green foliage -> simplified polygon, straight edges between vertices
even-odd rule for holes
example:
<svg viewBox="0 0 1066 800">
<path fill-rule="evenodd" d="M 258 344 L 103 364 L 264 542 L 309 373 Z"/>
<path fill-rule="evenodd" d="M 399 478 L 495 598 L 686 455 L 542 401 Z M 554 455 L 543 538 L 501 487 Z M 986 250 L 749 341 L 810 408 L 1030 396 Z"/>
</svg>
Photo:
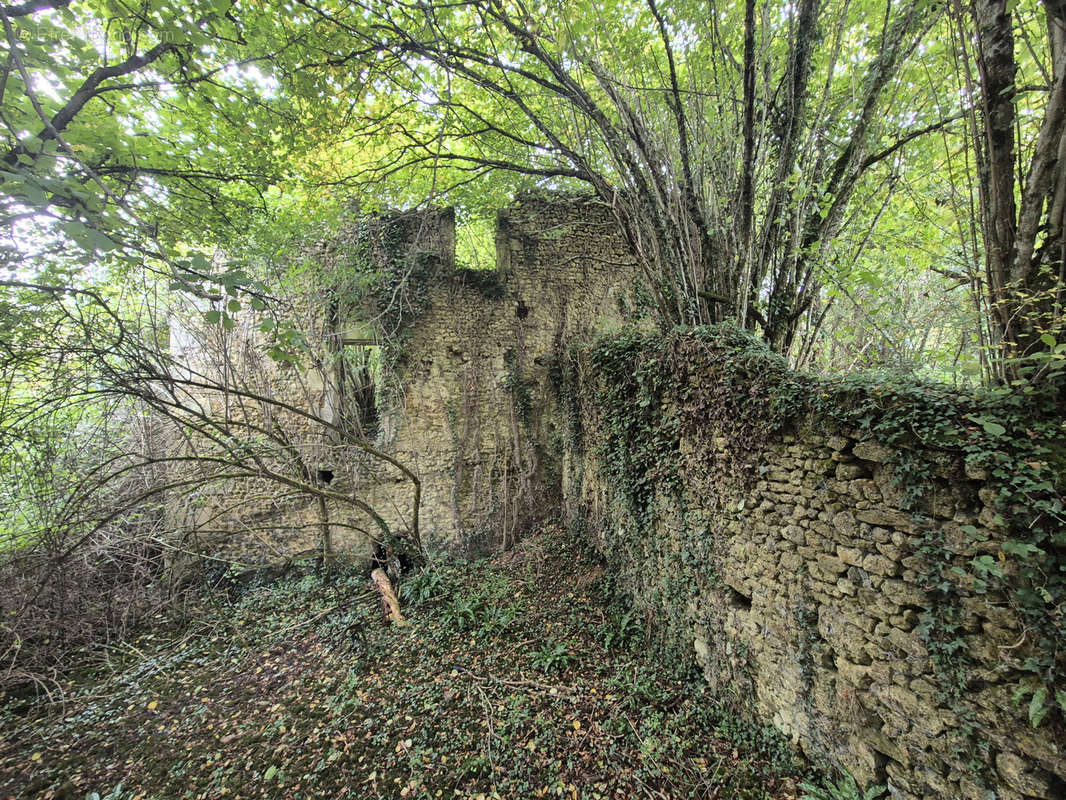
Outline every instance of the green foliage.
<svg viewBox="0 0 1066 800">
<path fill-rule="evenodd" d="M 610 612 L 606 623 L 602 629 L 602 639 L 605 650 L 621 649 L 631 645 L 642 633 L 640 622 L 634 609 L 620 609 L 617 604 L 610 607 Z"/>
<path fill-rule="evenodd" d="M 878 785 L 869 787 L 864 791 L 860 789 L 854 777 L 850 774 L 846 774 L 836 782 L 828 779 L 820 787 L 806 782 L 800 783 L 800 788 L 804 790 L 803 800 L 876 800 L 884 795 L 887 790 L 885 786 Z"/>
<path fill-rule="evenodd" d="M 548 640 L 541 648 L 532 654 L 531 661 L 536 668 L 549 675 L 566 669 L 574 659 L 569 646 L 566 642 Z"/>
<path fill-rule="evenodd" d="M 732 800 L 767 800 L 785 793 L 796 770 L 780 738 L 764 737 L 724 716 L 700 680 L 642 647 L 605 653 L 596 638 L 607 589 L 592 580 L 583 591 L 566 591 L 599 567 L 557 532 L 537 534 L 537 545 L 502 565 L 491 561 L 433 564 L 442 584 L 485 605 L 510 606 L 511 621 L 490 636 L 457 629 L 439 601 L 406 607 L 408 626 L 383 626 L 376 593 L 365 591 L 365 575 L 340 569 L 335 584 L 316 575 L 294 574 L 250 588 L 233 603 L 199 608 L 186 627 L 153 629 L 122 647 L 107 669 L 68 685 L 62 715 L 46 702 L 15 714 L 7 704 L 0 712 L 12 740 L 0 753 L 0 791 L 13 796 L 58 794 L 82 798 L 91 788 L 123 782 L 123 797 L 233 796 L 270 799 L 294 791 L 322 797 L 343 795 L 355 782 L 374 796 L 452 797 L 639 796 L 650 789 L 669 797 L 715 796 Z M 539 652 L 553 665 L 534 671 L 530 654 Z M 358 639 L 358 655 L 348 645 L 354 633 Z"/>
<path fill-rule="evenodd" d="M 988 390 L 964 390 L 885 373 L 857 374 L 838 380 L 792 372 L 784 361 L 744 332 L 727 325 L 661 335 L 631 331 L 601 339 L 588 351 L 589 381 L 600 427 L 594 447 L 633 527 L 613 533 L 609 547 L 655 559 L 660 546 L 651 535 L 657 493 L 678 494 L 681 442 L 687 442 L 701 467 L 694 476 L 708 506 L 727 516 L 743 512 L 731 504 L 759 475 L 752 457 L 768 439 L 788 429 L 815 424 L 819 429 L 852 431 L 887 446 L 896 456 L 892 465 L 905 507 L 914 514 L 926 536 L 919 554 L 927 570 L 923 580 L 930 603 L 918 626 L 941 672 L 942 690 L 957 707 L 969 680 L 969 657 L 958 617 L 961 596 L 1001 592 L 1022 617 L 1031 633 L 1025 657 L 1009 664 L 1035 682 L 1029 719 L 1040 724 L 1055 707 L 1054 698 L 1066 682 L 1066 659 L 1060 645 L 1066 638 L 1066 622 L 1061 611 L 1066 603 L 1066 511 L 1066 433 L 1062 372 L 1044 371 L 1039 382 Z M 960 476 L 965 469 L 987 474 L 985 487 L 994 499 L 996 523 L 1008 531 L 997 553 L 981 553 L 960 563 L 936 527 L 922 523 L 932 500 L 929 489 L 935 477 Z M 678 585 L 648 585 L 646 576 L 628 576 L 665 609 L 684 605 L 683 571 L 663 569 Z M 683 544 L 684 551 L 705 548 L 706 541 Z M 964 525 L 962 532 L 974 539 L 979 529 Z M 963 732 L 975 726 L 962 719 Z"/>
<path fill-rule="evenodd" d="M 443 596 L 448 589 L 446 581 L 440 570 L 428 566 L 403 582 L 400 588 L 401 597 L 406 601 L 416 605 L 420 605 Z"/>
<path fill-rule="evenodd" d="M 678 424 L 675 416 L 664 412 L 662 401 L 668 375 L 660 352 L 653 347 L 655 336 L 634 331 L 601 340 L 589 355 L 596 377 L 595 401 L 603 413 L 604 426 L 598 441 L 598 454 L 608 474 L 626 499 L 630 514 L 643 524 L 650 520 L 656 491 L 679 491 L 680 481 L 677 472 Z"/>
<path fill-rule="evenodd" d="M 530 382 L 523 377 L 518 357 L 513 350 L 506 350 L 504 358 L 506 372 L 501 381 L 503 388 L 511 395 L 515 409 L 522 423 L 528 431 L 532 423 L 533 399 L 533 387 Z"/>
</svg>

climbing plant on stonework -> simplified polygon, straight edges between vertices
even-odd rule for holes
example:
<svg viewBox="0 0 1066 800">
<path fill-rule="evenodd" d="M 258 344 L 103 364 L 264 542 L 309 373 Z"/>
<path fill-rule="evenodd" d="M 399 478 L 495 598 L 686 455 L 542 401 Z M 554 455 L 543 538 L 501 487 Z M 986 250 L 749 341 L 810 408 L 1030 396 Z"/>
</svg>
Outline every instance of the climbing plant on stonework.
<svg viewBox="0 0 1066 800">
<path fill-rule="evenodd" d="M 791 371 L 783 359 L 733 325 L 662 334 L 634 332 L 604 337 L 576 359 L 587 359 L 587 377 L 598 427 L 593 447 L 634 524 L 611 534 L 634 539 L 619 546 L 634 547 L 656 534 L 656 495 L 679 489 L 682 442 L 720 442 L 714 452 L 688 454 L 698 466 L 703 504 L 719 513 L 731 511 L 723 503 L 751 486 L 759 473 L 752 457 L 772 436 L 817 422 L 820 428 L 853 431 L 889 447 L 895 453 L 892 465 L 904 505 L 927 533 L 921 547 L 928 604 L 919 627 L 940 670 L 945 696 L 957 704 L 969 682 L 967 647 L 956 619 L 959 599 L 965 594 L 1002 594 L 1024 622 L 1025 635 L 1017 650 L 1002 657 L 1033 726 L 1066 714 L 1066 615 L 1066 429 L 1062 397 L 1066 376 L 1059 370 L 1045 383 L 1020 389 L 960 390 L 883 374 L 859 374 L 837 381 Z M 961 564 L 934 526 L 924 526 L 931 483 L 947 467 L 956 474 L 969 474 L 985 483 L 996 512 L 989 524 L 1005 532 L 991 555 L 981 551 Z M 970 546 L 984 545 L 980 528 L 965 524 L 961 529 Z"/>
</svg>

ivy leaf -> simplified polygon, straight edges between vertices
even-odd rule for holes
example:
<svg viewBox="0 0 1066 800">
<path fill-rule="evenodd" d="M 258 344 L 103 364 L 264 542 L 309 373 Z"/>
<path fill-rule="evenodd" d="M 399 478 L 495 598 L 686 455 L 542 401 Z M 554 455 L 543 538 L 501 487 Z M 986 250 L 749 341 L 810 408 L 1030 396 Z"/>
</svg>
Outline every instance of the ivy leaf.
<svg viewBox="0 0 1066 800">
<path fill-rule="evenodd" d="M 1003 572 L 991 555 L 983 555 L 973 559 L 969 562 L 973 565 L 978 572 L 998 577 L 1003 577 Z"/>
<path fill-rule="evenodd" d="M 209 324 L 217 324 L 220 320 L 221 316 L 221 312 L 217 310 L 211 310 L 204 312 L 204 320 Z"/>
<path fill-rule="evenodd" d="M 1030 721 L 1033 728 L 1038 727 L 1048 712 L 1050 707 L 1046 704 L 1047 692 L 1047 688 L 1042 686 L 1034 692 L 1029 704 L 1028 712 Z"/>
<path fill-rule="evenodd" d="M 270 782 L 273 779 L 277 772 L 277 768 L 275 765 L 271 765 L 265 772 L 263 777 L 264 781 Z"/>
<path fill-rule="evenodd" d="M 998 437 L 1006 434 L 1006 428 L 1002 425 L 998 423 L 976 415 L 967 415 L 967 418 L 980 425 L 987 434 Z"/>
<path fill-rule="evenodd" d="M 1046 553 L 1042 549 L 1030 543 L 1016 540 L 1007 540 L 1001 545 L 1003 552 L 1025 558 L 1035 554 L 1043 555 Z"/>
</svg>

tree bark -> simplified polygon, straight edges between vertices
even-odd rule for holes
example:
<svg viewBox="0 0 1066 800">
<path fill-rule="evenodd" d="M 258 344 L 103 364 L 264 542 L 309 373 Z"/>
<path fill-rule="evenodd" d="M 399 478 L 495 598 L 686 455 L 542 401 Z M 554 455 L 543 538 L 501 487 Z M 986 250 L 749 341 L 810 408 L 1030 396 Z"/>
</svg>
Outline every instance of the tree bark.
<svg viewBox="0 0 1066 800">
<path fill-rule="evenodd" d="M 371 572 L 371 579 L 375 589 L 380 593 L 383 610 L 387 619 L 397 626 L 405 625 L 406 621 L 401 613 L 398 599 L 386 572 L 381 568 L 377 568 Z"/>
<path fill-rule="evenodd" d="M 1032 156 L 1023 176 L 1014 133 L 1018 124 L 1016 86 L 1018 68 L 1014 50 L 1013 19 L 1006 0 L 972 0 L 971 13 L 977 32 L 976 58 L 981 87 L 982 129 L 983 148 L 978 150 L 982 221 L 988 289 L 1005 362 L 1002 378 L 1018 377 L 1018 359 L 1047 347 L 1042 334 L 1062 335 L 1064 290 L 1064 212 L 1066 208 L 1066 6 L 1063 0 L 1045 0 L 1051 60 L 1051 84 Z"/>
</svg>

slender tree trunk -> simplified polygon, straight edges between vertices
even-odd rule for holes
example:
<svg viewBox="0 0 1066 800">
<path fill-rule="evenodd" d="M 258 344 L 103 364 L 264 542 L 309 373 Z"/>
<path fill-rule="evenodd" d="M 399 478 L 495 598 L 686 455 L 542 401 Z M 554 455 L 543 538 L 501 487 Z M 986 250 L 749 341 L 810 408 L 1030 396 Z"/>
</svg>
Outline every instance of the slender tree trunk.
<svg viewBox="0 0 1066 800">
<path fill-rule="evenodd" d="M 739 236 L 737 258 L 739 263 L 736 302 L 739 322 L 747 328 L 748 304 L 751 292 L 752 256 L 752 235 L 754 219 L 755 89 L 755 0 L 746 0 L 745 8 L 743 96 L 744 100 L 743 117 L 743 153 L 740 179 L 739 218 Z"/>
<path fill-rule="evenodd" d="M 319 494 L 318 499 L 321 556 L 323 567 L 328 569 L 332 563 L 334 555 L 333 551 L 332 534 L 329 518 L 328 507 L 325 498 Z"/>
<path fill-rule="evenodd" d="M 1013 19 L 1007 0 L 972 0 L 971 13 L 977 31 L 977 61 L 981 93 L 983 147 L 977 148 L 988 290 L 1003 353 L 1008 359 L 1029 355 L 1046 346 L 1042 334 L 1061 335 L 1064 288 L 1063 216 L 1066 211 L 1066 18 L 1064 0 L 1045 1 L 1052 63 L 1051 80 L 1041 125 L 1025 176 L 1020 173 L 1015 142 L 1017 64 L 1014 51 Z M 1005 377 L 1017 377 L 1017 366 L 1008 361 Z"/>
</svg>

